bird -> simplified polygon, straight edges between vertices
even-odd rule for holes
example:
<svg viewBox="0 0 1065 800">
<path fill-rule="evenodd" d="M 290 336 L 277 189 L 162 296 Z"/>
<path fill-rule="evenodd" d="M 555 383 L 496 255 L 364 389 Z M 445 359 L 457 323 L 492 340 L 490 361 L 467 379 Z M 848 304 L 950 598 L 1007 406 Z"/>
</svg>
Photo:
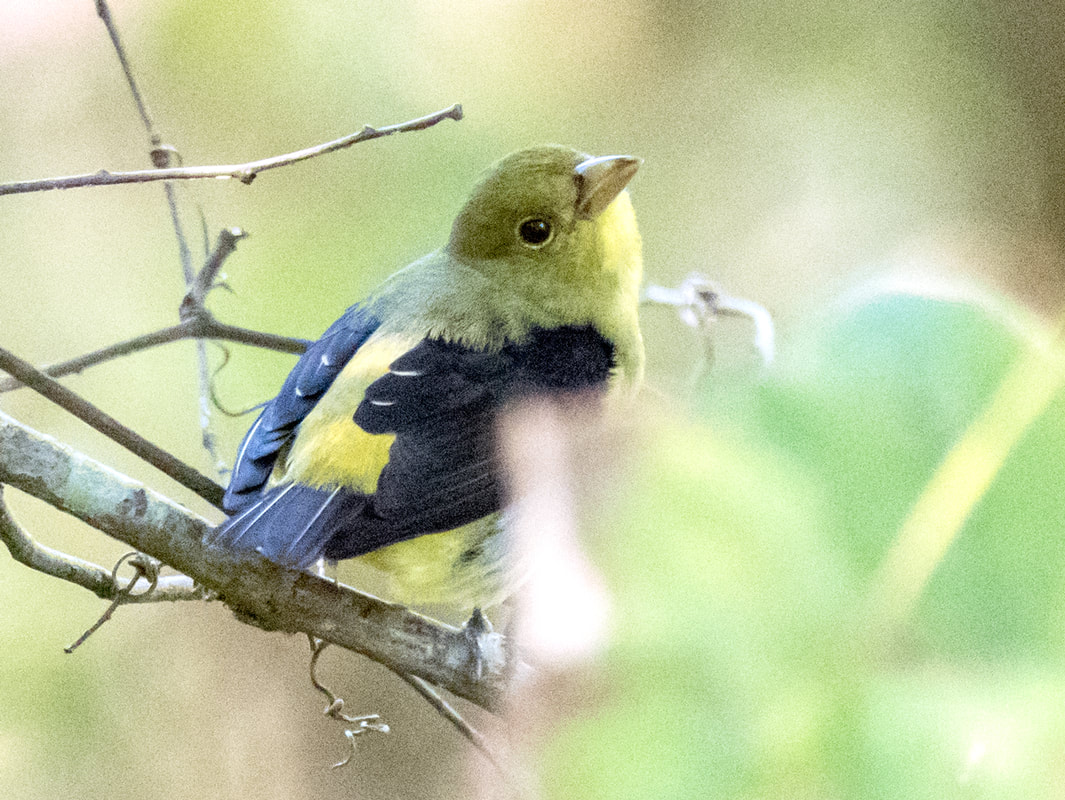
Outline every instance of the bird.
<svg viewBox="0 0 1065 800">
<path fill-rule="evenodd" d="M 546 145 L 515 151 L 488 168 L 455 218 L 446 244 L 395 273 L 364 300 L 350 307 L 302 355 L 272 400 L 266 404 L 240 445 L 223 503 L 228 518 L 206 536 L 208 543 L 237 552 L 256 552 L 287 567 L 308 570 L 320 562 L 356 558 L 387 573 L 395 602 L 488 607 L 506 598 L 521 577 L 508 531 L 506 478 L 498 451 L 499 415 L 522 398 L 589 392 L 601 397 L 639 385 L 645 354 L 637 315 L 642 267 L 641 241 L 627 186 L 643 161 L 628 155 L 594 157 L 566 146 Z"/>
</svg>

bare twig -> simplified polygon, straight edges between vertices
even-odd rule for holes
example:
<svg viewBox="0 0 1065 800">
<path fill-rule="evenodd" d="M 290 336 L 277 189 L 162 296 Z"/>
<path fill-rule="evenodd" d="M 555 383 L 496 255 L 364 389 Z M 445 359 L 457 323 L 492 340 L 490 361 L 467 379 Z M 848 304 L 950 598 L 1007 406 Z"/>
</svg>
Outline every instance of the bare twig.
<svg viewBox="0 0 1065 800">
<path fill-rule="evenodd" d="M 180 165 L 180 156 L 174 147 L 163 144 L 161 135 L 155 127 L 149 107 L 138 86 L 126 51 L 106 0 L 96 0 L 97 13 L 107 30 L 127 83 L 151 143 L 150 156 L 153 166 L 157 169 L 163 169 L 171 166 L 172 160 L 176 158 Z M 164 186 L 168 206 L 179 247 L 179 255 L 183 270 L 186 284 L 192 281 L 192 269 L 191 254 L 181 225 L 175 188 L 171 183 L 167 182 Z"/>
<path fill-rule="evenodd" d="M 105 347 L 56 364 L 41 366 L 37 368 L 40 372 L 54 378 L 79 373 L 89 367 L 104 363 L 122 356 L 142 351 L 159 345 L 187 339 L 192 334 L 188 331 L 192 326 L 182 323 Z M 0 379 L 0 394 L 25 387 L 23 383 L 14 378 Z"/>
<path fill-rule="evenodd" d="M 750 319 L 754 327 L 754 344 L 766 366 L 772 364 L 775 354 L 775 339 L 773 319 L 768 310 L 757 302 L 727 294 L 713 282 L 699 274 L 692 274 L 676 288 L 650 285 L 644 291 L 643 302 L 676 307 L 682 321 L 706 335 L 708 354 L 712 361 L 713 340 L 710 336 L 710 327 L 717 317 L 728 316 Z"/>
<path fill-rule="evenodd" d="M 359 131 L 335 140 L 286 154 L 240 164 L 219 166 L 201 166 L 118 172 L 102 170 L 95 173 L 54 178 L 0 184 L 0 196 L 6 195 L 62 189 L 160 181 L 187 180 L 211 178 L 232 178 L 248 184 L 261 172 L 295 163 L 342 149 L 358 143 L 398 133 L 423 130 L 447 119 L 460 120 L 464 114 L 459 103 L 437 112 L 405 122 L 378 128 L 366 126 Z"/>
<path fill-rule="evenodd" d="M 15 560 L 39 572 L 71 583 L 86 589 L 102 599 L 112 600 L 128 589 L 137 589 L 137 593 L 128 592 L 123 597 L 124 603 L 137 603 L 204 599 L 204 591 L 183 575 L 159 577 L 155 590 L 149 594 L 142 591 L 148 585 L 138 577 L 133 579 L 115 578 L 112 572 L 98 565 L 40 544 L 14 520 L 3 501 L 3 487 L 0 485 L 0 537 Z"/>
<path fill-rule="evenodd" d="M 203 266 L 194 278 L 187 283 L 188 291 L 182 303 L 180 312 L 183 319 L 194 312 L 204 309 L 207 296 L 211 289 L 215 287 L 218 275 L 225 261 L 234 251 L 238 242 L 248 236 L 241 228 L 233 227 L 220 231 L 214 248 L 208 255 Z"/>
<path fill-rule="evenodd" d="M 152 139 L 154 145 L 158 145 L 158 135 L 155 130 L 149 109 L 140 92 L 133 75 L 120 35 L 112 17 L 106 0 L 96 0 L 96 7 L 97 13 L 107 30 L 119 60 L 139 113 L 147 131 Z"/>
<path fill-rule="evenodd" d="M 219 322 L 210 317 L 190 321 L 189 331 L 184 338 L 196 337 L 196 338 L 221 340 L 298 355 L 304 353 L 310 343 L 306 340 L 272 334 L 239 327 Z"/>
<path fill-rule="evenodd" d="M 216 286 L 217 277 L 225 260 L 235 249 L 238 242 L 247 235 L 240 229 L 235 227 L 223 229 L 219 234 L 215 247 L 208 255 L 203 266 L 195 276 L 187 282 L 188 289 L 178 312 L 183 320 L 201 317 L 210 321 L 212 318 L 205 305 L 208 293 Z M 196 350 L 198 367 L 200 423 L 202 444 L 214 464 L 216 473 L 220 476 L 226 475 L 228 466 L 218 453 L 215 436 L 211 427 L 212 401 L 212 377 L 208 361 L 206 341 L 197 337 Z"/>
<path fill-rule="evenodd" d="M 455 708 L 445 700 L 435 688 L 423 679 L 411 674 L 398 673 L 400 677 L 419 693 L 439 714 L 456 728 L 475 748 L 479 750 L 492 765 L 502 774 L 507 775 L 506 771 L 484 736 L 469 724 Z"/>
<path fill-rule="evenodd" d="M 6 371 L 19 381 L 36 391 L 163 472 L 213 505 L 220 508 L 224 491 L 221 486 L 138 434 L 61 384 L 5 349 L 0 347 L 0 370 Z"/>
<path fill-rule="evenodd" d="M 460 630 L 309 573 L 288 570 L 255 554 L 238 555 L 202 543 L 211 526 L 207 521 L 146 487 L 0 413 L 0 481 L 30 494 L 183 573 L 215 593 L 247 621 L 267 630 L 301 632 L 367 656 L 394 671 L 411 673 L 490 710 L 500 707 L 509 670 L 503 647 L 486 648 L 482 680 L 474 680 L 469 669 L 471 655 L 468 640 Z"/>
<path fill-rule="evenodd" d="M 101 364 L 122 356 L 146 350 L 160 345 L 197 338 L 229 341 L 276 351 L 298 355 L 305 351 L 309 343 L 305 340 L 261 332 L 220 323 L 212 315 L 194 317 L 179 324 L 123 341 L 57 364 L 37 367 L 40 372 L 54 378 L 79 373 L 87 368 Z M 0 380 L 0 394 L 24 387 L 23 383 L 13 378 Z"/>
<path fill-rule="evenodd" d="M 206 342 L 202 339 L 197 339 L 195 343 L 197 358 L 197 373 L 199 388 L 199 418 L 201 433 L 201 443 L 211 460 L 215 474 L 221 479 L 225 479 L 229 472 L 229 465 L 219 452 L 217 444 L 217 439 L 212 427 L 212 376 L 209 365 Z"/>
<path fill-rule="evenodd" d="M 111 619 L 118 606 L 125 604 L 126 598 L 132 593 L 137 581 L 144 577 L 150 583 L 143 593 L 144 596 L 151 596 L 157 587 L 160 576 L 161 563 L 144 554 L 135 551 L 123 555 L 116 563 L 111 572 L 112 583 L 118 585 L 118 571 L 124 563 L 129 562 L 136 572 L 134 579 L 116 593 L 115 597 L 97 621 L 74 642 L 63 650 L 70 655 Z"/>
<path fill-rule="evenodd" d="M 178 206 L 176 184 L 170 181 L 165 181 L 163 187 L 171 220 L 178 246 L 178 253 L 186 286 L 191 282 L 193 274 L 191 253 L 181 220 L 181 216 Z M 157 169 L 163 169 L 169 164 L 162 164 Z M 157 151 L 153 149 L 153 155 Z"/>
</svg>

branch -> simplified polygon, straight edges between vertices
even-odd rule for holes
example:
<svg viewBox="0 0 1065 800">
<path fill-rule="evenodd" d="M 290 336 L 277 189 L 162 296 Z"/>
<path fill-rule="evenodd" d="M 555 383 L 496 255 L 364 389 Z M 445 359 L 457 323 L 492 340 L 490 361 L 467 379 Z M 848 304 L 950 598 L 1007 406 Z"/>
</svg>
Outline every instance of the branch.
<svg viewBox="0 0 1065 800">
<path fill-rule="evenodd" d="M 471 668 L 475 658 L 465 632 L 311 574 L 289 570 L 253 554 L 240 556 L 202 544 L 211 526 L 207 521 L 139 483 L 0 413 L 0 481 L 34 496 L 179 571 L 213 591 L 243 619 L 269 631 L 302 632 L 366 656 L 395 671 L 411 673 L 492 711 L 501 705 L 508 674 L 504 647 L 482 648 L 482 678 L 477 681 Z"/>
<path fill-rule="evenodd" d="M 221 323 L 208 313 L 166 328 L 126 340 L 56 364 L 36 368 L 43 374 L 55 378 L 78 373 L 89 367 L 98 365 L 117 358 L 165 344 L 197 338 L 228 341 L 296 355 L 302 354 L 309 344 L 306 340 L 262 332 Z M 25 387 L 24 383 L 14 378 L 0 379 L 0 394 Z"/>
<path fill-rule="evenodd" d="M 11 516 L 3 500 L 3 486 L 0 484 L 0 538 L 16 561 L 44 574 L 64 580 L 87 589 L 102 599 L 113 600 L 125 592 L 125 603 L 133 603 L 205 599 L 203 590 L 195 586 L 192 580 L 183 575 L 160 577 L 153 591 L 145 593 L 129 593 L 129 579 L 113 580 L 112 571 L 88 561 L 58 551 L 36 542 Z"/>
<path fill-rule="evenodd" d="M 0 184 L 0 196 L 49 190 L 148 182 L 213 178 L 232 178 L 248 184 L 261 172 L 295 163 L 342 149 L 358 143 L 398 133 L 424 130 L 446 119 L 461 120 L 463 115 L 461 104 L 456 104 L 438 112 L 406 122 L 378 128 L 366 126 L 361 130 L 338 139 L 290 153 L 237 165 L 185 167 L 118 172 L 102 170 L 95 173 L 62 177 Z"/>
<path fill-rule="evenodd" d="M 475 729 L 436 691 L 434 687 L 421 678 L 409 673 L 397 673 L 399 677 L 407 683 L 439 714 L 446 720 L 475 747 L 479 750 L 500 773 L 505 779 L 509 774 L 508 769 L 504 768 L 501 758 L 494 751 L 483 734 Z"/>
<path fill-rule="evenodd" d="M 0 346 L 0 368 L 109 438 L 171 477 L 216 507 L 221 508 L 224 489 L 216 483 L 107 414 L 72 391 Z"/>
</svg>

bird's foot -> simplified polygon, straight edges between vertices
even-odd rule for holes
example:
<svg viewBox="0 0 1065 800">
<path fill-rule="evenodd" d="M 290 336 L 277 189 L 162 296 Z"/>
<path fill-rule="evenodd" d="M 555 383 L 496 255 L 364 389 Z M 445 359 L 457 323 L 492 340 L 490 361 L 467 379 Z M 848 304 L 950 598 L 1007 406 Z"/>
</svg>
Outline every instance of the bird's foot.
<svg viewBox="0 0 1065 800">
<path fill-rule="evenodd" d="M 474 609 L 469 619 L 463 626 L 463 633 L 470 646 L 471 654 L 471 659 L 473 663 L 473 677 L 478 681 L 482 679 L 484 664 L 484 652 L 483 641 L 486 636 L 493 633 L 493 627 L 478 607 Z"/>
</svg>

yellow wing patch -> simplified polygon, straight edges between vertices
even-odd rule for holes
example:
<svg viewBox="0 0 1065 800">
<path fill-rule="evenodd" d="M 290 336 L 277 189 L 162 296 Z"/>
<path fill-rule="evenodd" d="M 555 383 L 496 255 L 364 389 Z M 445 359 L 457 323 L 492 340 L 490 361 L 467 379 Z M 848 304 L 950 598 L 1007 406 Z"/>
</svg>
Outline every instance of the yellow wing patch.
<svg viewBox="0 0 1065 800">
<path fill-rule="evenodd" d="M 386 334 L 372 337 L 359 349 L 316 405 L 302 422 L 286 461 L 284 479 L 316 487 L 327 486 L 342 486 L 366 493 L 374 493 L 381 471 L 388 462 L 389 450 L 396 436 L 389 434 L 369 434 L 355 424 L 353 416 L 368 386 L 387 371 L 389 364 L 418 343 L 419 338 Z"/>
</svg>

